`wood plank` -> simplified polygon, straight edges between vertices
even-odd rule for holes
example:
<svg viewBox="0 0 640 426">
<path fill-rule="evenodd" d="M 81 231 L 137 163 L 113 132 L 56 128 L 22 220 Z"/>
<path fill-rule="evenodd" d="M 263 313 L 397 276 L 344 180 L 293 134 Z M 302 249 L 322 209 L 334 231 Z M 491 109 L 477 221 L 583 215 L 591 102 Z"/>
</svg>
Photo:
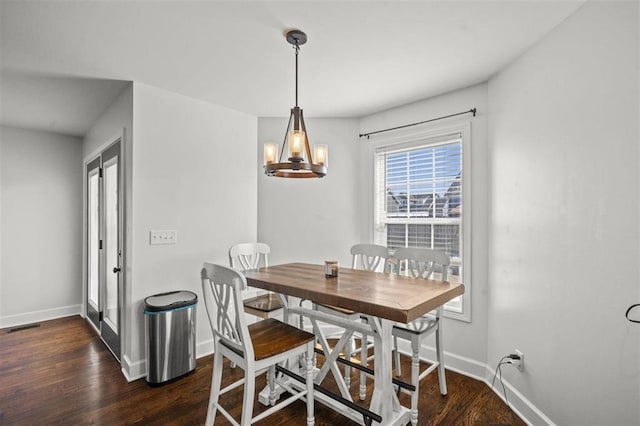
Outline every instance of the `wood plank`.
<svg viewBox="0 0 640 426">
<path fill-rule="evenodd" d="M 76 316 L 41 323 L 41 327 L 12 333 L 0 329 L 0 424 L 15 425 L 60 424 L 129 424 L 194 425 L 203 424 L 206 416 L 212 371 L 212 355 L 198 359 L 195 372 L 177 381 L 158 387 L 148 386 L 143 379 L 129 383 L 123 378 L 119 365 L 85 320 Z M 448 396 L 439 395 L 437 375 L 430 375 L 421 381 L 419 408 L 420 412 L 419 425 L 490 425 L 495 424 L 519 426 L 525 425 L 486 384 L 451 371 L 447 371 Z M 297 401 L 277 414 L 257 423 L 263 426 L 305 425 L 305 402 Z M 316 407 L 316 424 L 355 426 L 355 423 L 318 403 Z M 223 396 L 221 402 L 236 419 L 241 418 L 243 386 Z M 223 372 L 223 387 L 241 377 L 243 373 L 240 368 L 231 369 L 226 362 Z M 353 368 L 350 391 L 354 401 L 358 402 L 359 373 Z M 368 407 L 374 383 L 370 379 L 367 384 L 367 399 L 361 404 Z M 410 372 L 410 358 L 402 356 L 403 372 Z M 266 385 L 265 376 L 261 375 L 255 383 L 258 390 Z M 409 403 L 409 395 L 400 394 L 400 402 L 406 407 Z M 255 401 L 254 414 L 268 409 Z M 325 382 L 332 391 L 338 390 L 329 377 Z M 228 424 L 222 417 L 218 416 L 216 425 Z M 318 356 L 318 364 L 322 365 L 324 357 Z"/>
<path fill-rule="evenodd" d="M 341 267 L 337 278 L 326 278 L 324 274 L 324 266 L 304 263 L 290 263 L 244 272 L 248 285 L 324 304 L 331 305 L 403 323 L 408 323 L 465 292 L 462 284 L 393 275 Z"/>
<path fill-rule="evenodd" d="M 260 360 L 285 352 L 315 340 L 315 335 L 275 319 L 266 319 L 252 324 L 248 326 L 254 351 L 255 359 Z"/>
</svg>

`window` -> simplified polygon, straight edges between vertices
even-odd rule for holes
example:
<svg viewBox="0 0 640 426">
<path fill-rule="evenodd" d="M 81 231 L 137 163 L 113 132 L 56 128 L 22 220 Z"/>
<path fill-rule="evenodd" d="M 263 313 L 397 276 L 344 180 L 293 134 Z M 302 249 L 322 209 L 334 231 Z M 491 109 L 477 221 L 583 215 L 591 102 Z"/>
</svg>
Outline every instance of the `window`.
<svg viewBox="0 0 640 426">
<path fill-rule="evenodd" d="M 469 321 L 469 257 L 467 249 L 470 243 L 468 229 L 469 205 L 465 178 L 468 174 L 465 166 L 469 132 L 467 127 L 411 137 L 378 143 L 374 148 L 374 193 L 373 236 L 374 242 L 391 248 L 410 247 L 441 249 L 451 257 L 451 265 L 449 271 L 449 281 L 459 281 L 465 284 L 466 293 L 444 305 L 448 316 Z"/>
</svg>

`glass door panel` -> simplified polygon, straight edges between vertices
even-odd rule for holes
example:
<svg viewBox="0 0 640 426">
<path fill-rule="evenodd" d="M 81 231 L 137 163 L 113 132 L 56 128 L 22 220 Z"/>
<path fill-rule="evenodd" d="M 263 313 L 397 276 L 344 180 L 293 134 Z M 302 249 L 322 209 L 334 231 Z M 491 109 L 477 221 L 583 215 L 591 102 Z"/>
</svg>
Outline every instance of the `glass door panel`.
<svg viewBox="0 0 640 426">
<path fill-rule="evenodd" d="M 99 306 L 99 272 L 98 268 L 99 262 L 99 207 L 98 203 L 99 189 L 99 175 L 97 170 L 89 174 L 88 193 L 88 224 L 87 228 L 88 240 L 88 301 L 96 310 Z"/>
<path fill-rule="evenodd" d="M 105 217 L 105 240 L 106 270 L 105 301 L 104 321 L 117 333 L 119 323 L 118 318 L 118 282 L 119 274 L 117 270 L 119 266 L 119 207 L 118 198 L 119 194 L 118 187 L 118 167 L 117 156 L 103 165 L 104 185 Z"/>
<path fill-rule="evenodd" d="M 87 260 L 86 270 L 87 272 L 87 287 L 86 291 L 87 299 L 87 316 L 96 328 L 100 329 L 100 269 L 99 271 L 100 257 L 100 179 L 99 175 L 100 169 L 100 158 L 98 158 L 87 165 Z"/>
</svg>

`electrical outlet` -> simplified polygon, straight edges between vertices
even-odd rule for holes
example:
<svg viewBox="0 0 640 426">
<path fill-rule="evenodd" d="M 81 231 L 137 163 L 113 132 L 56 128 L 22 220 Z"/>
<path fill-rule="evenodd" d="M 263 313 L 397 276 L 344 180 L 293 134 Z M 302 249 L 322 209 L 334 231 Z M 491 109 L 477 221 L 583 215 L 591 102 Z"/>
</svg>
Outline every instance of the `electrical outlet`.
<svg viewBox="0 0 640 426">
<path fill-rule="evenodd" d="M 149 244 L 153 245 L 162 244 L 177 244 L 177 230 L 150 230 L 150 237 Z"/>
<path fill-rule="evenodd" d="M 523 371 L 524 369 L 524 354 L 519 350 L 517 349 L 513 352 L 521 358 L 518 360 L 516 360 L 512 359 L 512 364 L 518 368 L 518 370 Z"/>
</svg>

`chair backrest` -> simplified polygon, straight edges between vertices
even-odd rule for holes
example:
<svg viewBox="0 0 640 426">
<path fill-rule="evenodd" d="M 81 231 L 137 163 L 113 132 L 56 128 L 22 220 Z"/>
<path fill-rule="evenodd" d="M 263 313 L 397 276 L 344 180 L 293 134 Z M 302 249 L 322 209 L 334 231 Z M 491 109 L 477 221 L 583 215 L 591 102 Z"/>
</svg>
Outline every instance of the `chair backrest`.
<svg viewBox="0 0 640 426">
<path fill-rule="evenodd" d="M 361 269 L 369 271 L 374 271 L 379 270 L 381 265 L 383 270 L 386 266 L 386 260 L 390 257 L 388 248 L 384 246 L 373 244 L 355 244 L 350 250 L 352 257 L 352 269 Z"/>
<path fill-rule="evenodd" d="M 401 274 L 401 264 L 405 262 L 405 272 L 409 275 L 428 279 L 433 277 L 434 272 L 441 272 L 443 281 L 448 280 L 448 271 L 450 264 L 450 257 L 442 251 L 434 249 L 420 248 L 397 248 L 393 256 L 398 262 L 395 268 L 395 274 Z"/>
<path fill-rule="evenodd" d="M 236 349 L 244 354 L 245 359 L 252 360 L 254 356 L 254 352 L 246 322 L 241 293 L 247 286 L 246 280 L 243 274 L 233 269 L 223 266 L 210 263 L 204 263 L 201 275 L 204 300 L 209 320 L 214 336 L 214 341 L 221 340 L 226 346 Z"/>
<path fill-rule="evenodd" d="M 229 260 L 231 268 L 237 269 L 242 271 L 253 270 L 263 266 L 268 266 L 268 255 L 271 250 L 267 244 L 263 243 L 241 243 L 233 246 L 229 249 Z"/>
</svg>

